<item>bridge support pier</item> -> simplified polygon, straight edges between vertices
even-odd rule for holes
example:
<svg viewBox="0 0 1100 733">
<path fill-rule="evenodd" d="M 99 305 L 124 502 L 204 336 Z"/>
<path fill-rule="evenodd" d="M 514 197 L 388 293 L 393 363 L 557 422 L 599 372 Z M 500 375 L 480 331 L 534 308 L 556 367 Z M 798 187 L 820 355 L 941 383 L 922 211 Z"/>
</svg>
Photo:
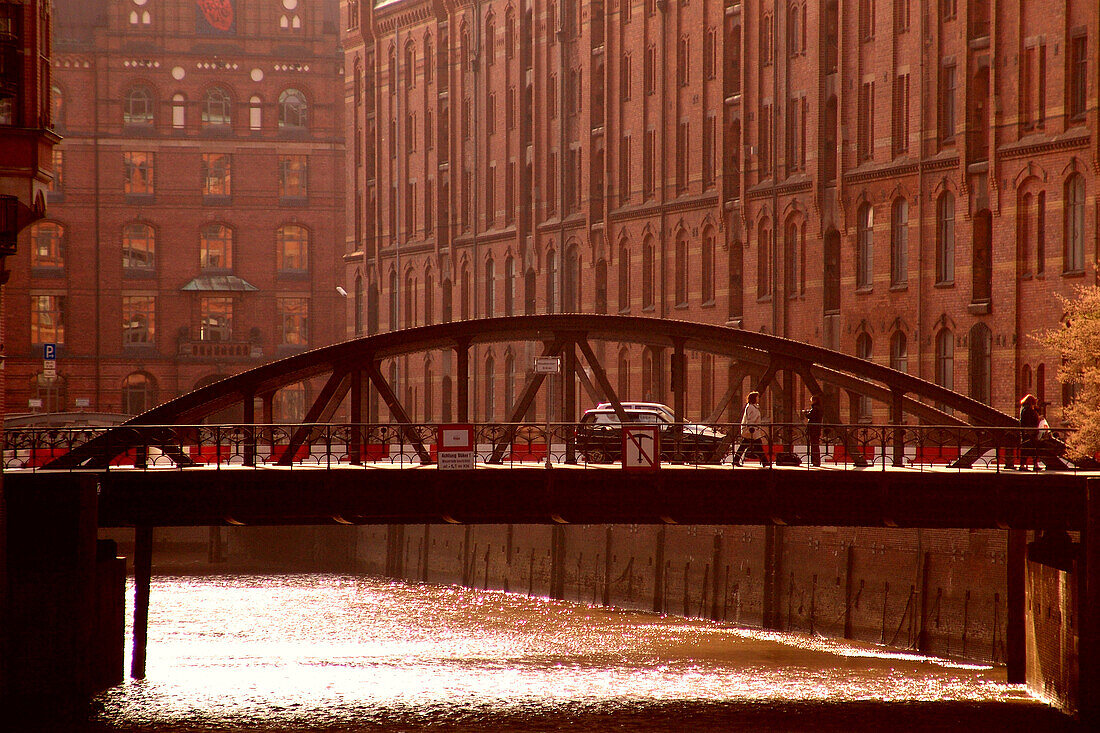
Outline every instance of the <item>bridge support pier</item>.
<svg viewBox="0 0 1100 733">
<path fill-rule="evenodd" d="M 134 679 L 144 679 L 146 675 L 146 661 L 149 605 L 150 595 L 153 528 L 148 526 L 135 527 L 134 552 L 134 603 L 133 626 L 133 643 L 130 676 Z"/>
<path fill-rule="evenodd" d="M 1087 484 L 1086 529 L 1081 533 L 1083 578 L 1079 588 L 1083 589 L 1080 610 L 1079 671 L 1079 714 L 1082 720 L 1093 724 L 1100 723 L 1100 479 L 1090 479 Z"/>
<path fill-rule="evenodd" d="M 1007 567 L 1007 577 L 1006 581 L 1007 600 L 1006 645 L 1005 654 L 1007 681 L 1012 684 L 1022 684 L 1027 681 L 1026 636 L 1026 557 L 1027 551 L 1026 530 L 1008 530 Z"/>
</svg>

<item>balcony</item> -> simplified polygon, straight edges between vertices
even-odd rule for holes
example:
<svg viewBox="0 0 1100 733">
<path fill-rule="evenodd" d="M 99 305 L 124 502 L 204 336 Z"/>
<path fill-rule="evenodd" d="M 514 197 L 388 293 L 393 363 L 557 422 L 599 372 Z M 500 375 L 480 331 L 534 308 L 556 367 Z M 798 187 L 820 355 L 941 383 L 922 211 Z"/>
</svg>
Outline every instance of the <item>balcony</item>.
<svg viewBox="0 0 1100 733">
<path fill-rule="evenodd" d="M 205 359 L 231 359 L 235 360 L 256 359 L 263 357 L 263 350 L 260 344 L 244 341 L 209 341 L 185 339 L 179 342 L 178 356 L 182 358 Z"/>
</svg>

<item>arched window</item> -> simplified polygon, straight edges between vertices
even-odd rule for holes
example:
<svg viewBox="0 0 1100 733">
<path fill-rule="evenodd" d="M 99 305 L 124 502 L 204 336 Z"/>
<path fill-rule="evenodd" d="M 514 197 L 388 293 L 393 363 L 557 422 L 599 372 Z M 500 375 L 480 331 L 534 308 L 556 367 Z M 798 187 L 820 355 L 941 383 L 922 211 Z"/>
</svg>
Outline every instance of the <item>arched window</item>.
<svg viewBox="0 0 1100 733">
<path fill-rule="evenodd" d="M 442 298 L 441 302 L 442 312 L 442 322 L 447 323 L 451 322 L 453 318 L 453 289 L 451 279 L 445 278 L 442 284 Z"/>
<path fill-rule="evenodd" d="M 800 10 L 797 4 L 789 5 L 787 33 L 789 55 L 796 55 L 800 50 Z"/>
<path fill-rule="evenodd" d="M 953 379 L 954 365 L 954 335 L 949 329 L 944 328 L 936 334 L 935 357 L 935 383 L 947 389 L 954 389 Z"/>
<path fill-rule="evenodd" d="M 771 232 L 767 219 L 761 221 L 758 227 L 757 248 L 757 294 L 758 298 L 770 296 L 772 291 L 771 284 L 772 277 L 771 272 Z"/>
<path fill-rule="evenodd" d="M 978 322 L 970 329 L 969 338 L 969 397 L 986 404 L 991 404 L 992 377 L 991 370 L 992 342 L 992 333 L 984 323 Z"/>
<path fill-rule="evenodd" d="M 856 284 L 857 288 L 868 289 L 873 286 L 873 257 L 874 243 L 873 239 L 874 211 L 870 203 L 865 203 L 860 206 L 857 216 L 857 251 Z"/>
<path fill-rule="evenodd" d="M 682 233 L 676 239 L 675 252 L 675 302 L 677 306 L 686 306 L 688 302 L 688 284 L 689 280 L 688 269 L 688 246 L 686 234 Z"/>
<path fill-rule="evenodd" d="M 295 225 L 284 225 L 277 230 L 277 246 L 278 270 L 283 271 L 305 272 L 309 270 L 309 232 L 303 227 Z"/>
<path fill-rule="evenodd" d="M 425 268 L 424 279 L 424 321 L 425 325 L 430 325 L 434 323 L 434 282 L 433 273 L 430 264 Z"/>
<path fill-rule="evenodd" d="M 890 351 L 890 367 L 896 370 L 904 372 L 908 372 L 907 342 L 907 338 L 904 332 L 900 331 L 896 331 L 891 338 Z"/>
<path fill-rule="evenodd" d="M 432 83 L 434 76 L 434 59 L 433 48 L 430 35 L 425 39 L 424 64 L 424 77 L 426 83 Z"/>
<path fill-rule="evenodd" d="M 642 384 L 643 400 L 648 401 L 659 401 L 661 396 L 660 371 L 660 354 L 651 347 L 645 347 L 642 354 Z"/>
<path fill-rule="evenodd" d="M 655 262 L 653 240 L 652 236 L 647 234 L 643 242 L 642 273 L 642 304 L 643 310 L 653 308 L 655 304 L 655 293 L 654 272 Z"/>
<path fill-rule="evenodd" d="M 515 358 L 510 352 L 505 357 L 504 378 L 504 394 L 506 418 L 511 420 L 511 415 L 515 405 Z"/>
<path fill-rule="evenodd" d="M 263 117 L 262 108 L 262 101 L 260 97 L 256 95 L 251 95 L 249 102 L 249 127 L 251 131 L 260 131 L 262 128 L 262 121 Z"/>
<path fill-rule="evenodd" d="M 576 244 L 570 244 L 567 250 L 564 265 L 563 312 L 575 313 L 580 311 L 581 293 L 580 251 Z"/>
<path fill-rule="evenodd" d="M 714 281 L 715 265 L 715 237 L 713 229 L 709 225 L 704 228 L 701 243 L 700 267 L 701 283 L 701 301 L 705 304 L 712 304 L 715 299 L 715 285 Z"/>
<path fill-rule="evenodd" d="M 33 224 L 30 230 L 31 248 L 31 268 L 44 268 L 59 269 L 64 267 L 63 251 L 64 227 L 56 222 L 46 221 Z"/>
<path fill-rule="evenodd" d="M 405 272 L 404 283 L 404 299 L 405 297 L 403 316 L 403 322 L 405 327 L 415 327 L 417 324 L 417 305 L 416 301 L 417 297 L 417 284 L 411 267 Z"/>
<path fill-rule="evenodd" d="M 491 67 L 495 62 L 495 19 L 491 11 L 485 22 L 485 36 L 483 45 L 486 65 Z"/>
<path fill-rule="evenodd" d="M 124 226 L 122 236 L 122 262 L 124 271 L 133 272 L 149 272 L 155 269 L 156 261 L 156 237 L 154 228 L 145 223 L 132 223 Z"/>
<path fill-rule="evenodd" d="M 490 318 L 495 316 L 496 293 L 495 272 L 495 263 L 491 257 L 485 263 L 485 268 L 484 317 Z"/>
<path fill-rule="evenodd" d="M 950 192 L 944 191 L 937 200 L 936 260 L 936 283 L 951 283 L 954 279 L 955 223 L 955 211 L 954 198 Z"/>
<path fill-rule="evenodd" d="M 625 312 L 630 310 L 630 281 L 631 277 L 630 264 L 630 251 L 625 241 L 619 244 L 618 263 L 618 307 L 620 312 Z"/>
<path fill-rule="evenodd" d="M 471 279 L 468 263 L 464 261 L 461 267 L 459 288 L 460 286 L 460 318 L 465 321 L 471 317 Z"/>
<path fill-rule="evenodd" d="M 54 129 L 60 129 L 64 128 L 64 115 L 65 111 L 64 96 L 60 88 L 56 85 L 51 85 L 50 104 L 50 120 L 51 124 Z"/>
<path fill-rule="evenodd" d="M 856 344 L 856 354 L 860 359 L 873 360 L 873 343 L 872 338 L 869 333 L 864 332 L 857 337 Z M 860 395 L 858 399 L 858 412 L 857 419 L 861 421 L 872 419 L 873 407 L 871 398 L 865 395 Z"/>
<path fill-rule="evenodd" d="M 549 250 L 547 254 L 546 282 L 547 304 L 547 313 L 554 313 L 558 311 L 558 282 L 559 278 L 557 253 L 553 250 Z"/>
<path fill-rule="evenodd" d="M 395 270 L 390 269 L 388 279 L 389 303 L 388 324 L 391 331 L 399 329 L 399 310 L 400 304 L 399 299 L 398 276 Z M 397 386 L 391 383 L 396 391 Z"/>
<path fill-rule="evenodd" d="M 430 356 L 425 357 L 423 371 L 423 402 L 424 406 L 423 419 L 427 422 L 432 422 L 435 416 L 433 399 L 434 393 L 434 377 L 431 360 Z"/>
<path fill-rule="evenodd" d="M 524 298 L 525 296 L 524 311 L 524 315 L 533 315 L 536 311 L 536 274 L 533 267 L 526 270 L 524 277 Z"/>
<path fill-rule="evenodd" d="M 186 128 L 186 114 L 185 99 L 184 95 L 180 93 L 175 93 L 172 98 L 172 124 L 173 128 L 178 130 Z"/>
<path fill-rule="evenodd" d="M 278 101 L 278 125 L 280 130 L 304 130 L 307 126 L 307 114 L 308 108 L 303 92 L 292 88 L 283 91 L 280 95 Z"/>
<path fill-rule="evenodd" d="M 380 328 L 379 317 L 381 295 L 379 291 L 379 286 L 373 275 L 369 280 L 369 284 L 367 292 L 367 330 L 370 335 L 378 332 Z"/>
<path fill-rule="evenodd" d="M 516 273 L 515 260 L 510 254 L 506 256 L 505 265 L 505 310 L 504 315 L 509 317 L 515 315 L 516 284 Z"/>
<path fill-rule="evenodd" d="M 230 94 L 224 89 L 219 87 L 213 87 L 207 90 L 203 100 L 201 120 L 203 127 L 212 127 L 229 126 L 232 122 L 232 102 Z"/>
<path fill-rule="evenodd" d="M 415 87 L 416 66 L 415 63 L 415 44 L 411 39 L 406 42 L 404 49 L 404 79 L 406 88 L 411 88 Z"/>
<path fill-rule="evenodd" d="M 134 125 L 151 125 L 154 121 L 154 100 L 152 92 L 147 86 L 140 85 L 132 88 L 128 91 L 124 101 L 123 113 L 124 123 Z"/>
<path fill-rule="evenodd" d="M 1064 226 L 1064 272 L 1078 272 L 1084 270 L 1085 260 L 1085 185 L 1083 177 L 1079 174 L 1075 173 L 1070 176 L 1065 185 L 1064 192 L 1065 219 Z"/>
<path fill-rule="evenodd" d="M 484 403 L 484 417 L 487 422 L 491 422 L 495 417 L 495 398 L 496 394 L 495 375 L 495 360 L 491 354 L 486 359 L 484 381 L 485 386 Z"/>
<path fill-rule="evenodd" d="M 142 372 L 135 372 L 124 378 L 121 385 L 122 409 L 123 414 L 137 415 L 147 411 L 157 404 L 157 387 L 156 380 L 151 376 Z"/>
<path fill-rule="evenodd" d="M 908 201 L 903 198 L 897 198 L 891 206 L 891 286 L 907 285 L 908 251 Z"/>
<path fill-rule="evenodd" d="M 990 303 L 992 296 L 992 277 L 993 273 L 992 252 L 993 248 L 992 235 L 992 215 L 990 209 L 982 209 L 973 217 L 972 242 L 972 303 Z"/>
<path fill-rule="evenodd" d="M 623 348 L 619 352 L 617 364 L 617 395 L 620 400 L 628 399 L 630 395 L 629 387 L 630 379 L 630 369 L 627 348 Z"/>
<path fill-rule="evenodd" d="M 354 321 L 354 334 L 357 336 L 363 334 L 363 302 L 364 296 L 362 275 L 356 274 L 353 290 L 354 290 L 354 301 L 353 305 L 354 309 L 353 317 Z"/>
<path fill-rule="evenodd" d="M 204 227 L 200 233 L 200 268 L 205 269 L 222 269 L 227 270 L 232 268 L 233 252 L 233 230 L 226 226 L 219 224 L 212 224 Z"/>
<path fill-rule="evenodd" d="M 787 223 L 784 233 L 784 293 L 789 297 L 797 295 L 799 291 L 799 230 L 798 224 L 792 220 Z"/>
<path fill-rule="evenodd" d="M 595 269 L 595 297 L 594 312 L 601 314 L 606 314 L 608 305 L 608 268 L 607 261 L 601 258 L 597 261 Z"/>
</svg>

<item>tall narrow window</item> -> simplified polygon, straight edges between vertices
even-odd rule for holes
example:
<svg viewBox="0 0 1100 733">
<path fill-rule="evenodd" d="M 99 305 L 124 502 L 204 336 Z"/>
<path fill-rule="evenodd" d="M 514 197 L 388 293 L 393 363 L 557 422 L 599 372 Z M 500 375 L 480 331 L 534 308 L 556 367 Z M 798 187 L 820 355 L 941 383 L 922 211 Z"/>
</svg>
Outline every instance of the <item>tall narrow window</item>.
<svg viewBox="0 0 1100 733">
<path fill-rule="evenodd" d="M 1085 260 L 1085 186 L 1083 177 L 1075 172 L 1067 181 L 1064 188 L 1064 209 L 1065 213 L 1064 232 L 1064 272 L 1078 272 L 1084 270 Z"/>
<path fill-rule="evenodd" d="M 908 372 L 907 343 L 907 338 L 904 332 L 900 331 L 896 331 L 891 338 L 890 359 L 890 367 L 901 372 Z"/>
<path fill-rule="evenodd" d="M 1033 195 L 1029 192 L 1018 196 L 1016 213 L 1017 223 L 1016 231 L 1017 257 L 1020 276 L 1031 276 L 1030 232 L 1033 203 Z"/>
<path fill-rule="evenodd" d="M 675 300 L 677 306 L 686 306 L 688 302 L 688 283 L 689 277 L 688 264 L 688 247 L 686 234 L 681 233 L 676 241 L 675 250 Z"/>
<path fill-rule="evenodd" d="M 277 302 L 279 346 L 307 346 L 309 342 L 309 299 L 302 297 L 277 297 Z"/>
<path fill-rule="evenodd" d="M 949 329 L 945 328 L 938 332 L 936 336 L 935 360 L 935 380 L 937 384 L 950 390 L 954 388 L 953 378 L 954 370 L 954 335 Z"/>
<path fill-rule="evenodd" d="M 155 232 L 151 226 L 141 223 L 130 223 L 123 228 L 122 239 L 122 263 L 125 274 L 152 272 L 155 268 L 156 243 Z"/>
<path fill-rule="evenodd" d="M 123 192 L 130 195 L 150 195 L 154 193 L 154 153 L 129 151 L 123 153 L 124 173 Z"/>
<path fill-rule="evenodd" d="M 1082 121 L 1087 110 L 1088 68 L 1087 35 L 1082 34 L 1073 37 L 1070 42 L 1069 54 L 1070 58 L 1070 77 L 1067 86 L 1069 117 L 1074 121 Z"/>
<path fill-rule="evenodd" d="M 858 118 L 857 141 L 857 149 L 859 160 L 864 161 L 872 159 L 874 151 L 874 124 L 875 120 L 874 103 L 874 89 L 875 83 L 871 81 L 861 83 L 857 114 Z"/>
<path fill-rule="evenodd" d="M 858 13 L 859 35 L 862 40 L 869 40 L 873 38 L 875 34 L 875 4 L 874 0 L 859 0 Z"/>
<path fill-rule="evenodd" d="M 895 157 L 909 151 L 909 103 L 910 99 L 909 86 L 909 73 L 895 76 L 892 104 L 892 132 L 893 152 Z"/>
<path fill-rule="evenodd" d="M 903 198 L 897 198 L 891 208 L 891 286 L 900 286 L 907 284 L 909 214 L 907 200 Z"/>
<path fill-rule="evenodd" d="M 630 263 L 630 251 L 625 241 L 619 244 L 618 263 L 618 306 L 620 312 L 625 312 L 630 310 L 630 280 L 631 276 Z"/>
<path fill-rule="evenodd" d="M 303 198 L 307 196 L 308 190 L 308 155 L 279 155 L 279 198 Z"/>
<path fill-rule="evenodd" d="M 766 220 L 760 222 L 758 229 L 757 246 L 757 293 L 758 299 L 772 295 L 771 252 L 771 232 L 768 224 Z"/>
<path fill-rule="evenodd" d="M 30 237 L 32 246 L 31 255 L 31 266 L 35 269 L 60 269 L 64 267 L 63 251 L 64 229 L 59 223 L 48 221 L 41 221 L 32 225 L 30 229 Z"/>
<path fill-rule="evenodd" d="M 989 328 L 983 323 L 978 322 L 969 331 L 969 397 L 985 404 L 991 404 L 992 392 L 992 334 Z"/>
<path fill-rule="evenodd" d="M 1045 270 L 1045 262 L 1046 256 L 1045 237 L 1046 191 L 1040 191 L 1037 196 L 1036 207 L 1036 274 L 1042 274 Z"/>
<path fill-rule="evenodd" d="M 298 131 L 306 129 L 308 106 L 303 93 L 296 89 L 286 89 L 280 95 L 278 101 L 278 126 L 280 130 L 289 131 Z"/>
<path fill-rule="evenodd" d="M 873 360 L 873 343 L 871 335 L 863 331 L 857 338 L 856 343 L 856 357 L 870 361 Z M 868 421 L 872 419 L 873 411 L 873 407 L 871 398 L 865 395 L 860 395 L 857 402 L 858 408 L 858 413 L 856 417 L 860 421 Z"/>
<path fill-rule="evenodd" d="M 870 289 L 873 284 L 873 254 L 874 244 L 873 240 L 874 210 L 870 203 L 864 203 L 860 208 L 857 215 L 857 268 L 856 286 L 860 289 Z"/>
<path fill-rule="evenodd" d="M 758 156 L 759 178 L 769 178 L 772 174 L 771 163 L 771 105 L 765 105 L 760 108 L 758 129 L 759 151 Z"/>
<path fill-rule="evenodd" d="M 939 125 L 941 141 L 949 141 L 954 138 L 956 131 L 956 104 L 957 82 L 957 67 L 953 64 L 943 66 L 940 75 Z"/>
<path fill-rule="evenodd" d="M 278 266 L 280 272 L 305 272 L 309 270 L 309 232 L 303 227 L 296 225 L 284 225 L 278 229 L 276 235 Z"/>
<path fill-rule="evenodd" d="M 228 92 L 218 87 L 214 87 L 206 91 L 203 101 L 201 117 L 202 126 L 206 128 L 229 127 L 232 122 L 232 101 Z"/>
<path fill-rule="evenodd" d="M 488 318 L 496 317 L 496 297 L 495 264 L 491 258 L 485 262 L 485 271 L 484 316 Z"/>
<path fill-rule="evenodd" d="M 203 228 L 200 233 L 200 265 L 202 269 L 223 269 L 227 270 L 232 268 L 233 232 L 230 228 L 219 224 L 212 224 Z"/>
<path fill-rule="evenodd" d="M 655 263 L 653 239 L 650 235 L 647 235 L 643 243 L 642 262 L 642 305 L 643 309 L 650 309 L 654 307 L 655 302 L 654 271 Z"/>
<path fill-rule="evenodd" d="M 700 265 L 701 287 L 701 301 L 705 304 L 712 304 L 715 299 L 715 286 L 714 282 L 715 264 L 715 237 L 714 230 L 708 226 L 704 228 L 701 242 Z"/>
<path fill-rule="evenodd" d="M 231 154 L 225 153 L 202 153 L 202 192 L 205 197 L 226 197 L 232 194 Z"/>
<path fill-rule="evenodd" d="M 946 191 L 940 195 L 937 204 L 936 284 L 947 284 L 953 282 L 954 278 L 955 226 L 955 212 L 954 199 L 951 193 Z"/>
<path fill-rule="evenodd" d="M 186 122 L 185 99 L 184 95 L 178 93 L 173 95 L 172 102 L 172 122 L 173 128 L 179 130 L 185 128 Z"/>
<path fill-rule="evenodd" d="M 547 255 L 546 285 L 547 301 L 547 313 L 556 313 L 559 309 L 559 270 L 558 257 L 556 251 L 550 250 Z"/>
<path fill-rule="evenodd" d="M 31 304 L 30 319 L 30 335 L 32 344 L 56 343 L 61 345 L 65 340 L 65 312 L 66 298 L 62 295 L 44 295 L 32 293 L 30 297 Z"/>
<path fill-rule="evenodd" d="M 123 113 L 123 122 L 128 125 L 152 125 L 154 121 L 154 110 L 155 104 L 152 92 L 147 86 L 137 86 L 128 91 L 124 100 Z"/>
<path fill-rule="evenodd" d="M 516 273 L 515 260 L 511 255 L 507 255 L 505 262 L 505 280 L 504 303 L 504 315 L 509 317 L 515 315 L 516 285 Z"/>
<path fill-rule="evenodd" d="M 201 297 L 200 305 L 199 340 L 206 342 L 220 342 L 231 341 L 233 334 L 233 302 L 231 297 Z"/>
</svg>

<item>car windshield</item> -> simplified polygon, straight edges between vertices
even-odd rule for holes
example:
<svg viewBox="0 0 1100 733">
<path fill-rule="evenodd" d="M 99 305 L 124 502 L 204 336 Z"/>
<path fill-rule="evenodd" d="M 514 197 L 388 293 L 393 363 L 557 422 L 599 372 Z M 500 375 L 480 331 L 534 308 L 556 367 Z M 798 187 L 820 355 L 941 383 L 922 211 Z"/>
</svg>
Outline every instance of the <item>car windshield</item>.
<svg viewBox="0 0 1100 733">
<path fill-rule="evenodd" d="M 587 424 L 602 425 L 620 425 L 621 421 L 614 411 L 591 411 L 582 416 L 582 422 Z M 633 423 L 655 424 L 666 421 L 658 413 L 645 411 L 626 411 L 626 422 Z"/>
</svg>

